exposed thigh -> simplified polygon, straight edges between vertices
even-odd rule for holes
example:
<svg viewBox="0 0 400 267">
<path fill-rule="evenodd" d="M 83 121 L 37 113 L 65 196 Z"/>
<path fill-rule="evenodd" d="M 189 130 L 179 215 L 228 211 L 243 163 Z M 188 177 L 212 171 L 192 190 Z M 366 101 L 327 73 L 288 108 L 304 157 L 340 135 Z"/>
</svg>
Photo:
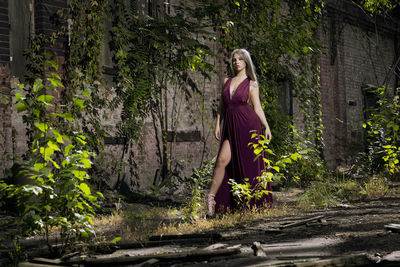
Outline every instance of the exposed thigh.
<svg viewBox="0 0 400 267">
<path fill-rule="evenodd" d="M 229 142 L 229 140 L 225 140 L 222 145 L 221 148 L 218 158 L 218 160 L 221 164 L 225 165 L 229 164 L 229 163 L 231 159 L 231 150 Z"/>
</svg>

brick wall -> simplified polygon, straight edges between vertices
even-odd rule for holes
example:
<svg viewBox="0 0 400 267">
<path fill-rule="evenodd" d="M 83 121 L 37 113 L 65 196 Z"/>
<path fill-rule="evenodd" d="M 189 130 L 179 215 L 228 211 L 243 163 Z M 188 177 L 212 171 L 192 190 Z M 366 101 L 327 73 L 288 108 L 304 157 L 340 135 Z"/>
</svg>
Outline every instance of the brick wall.
<svg viewBox="0 0 400 267">
<path fill-rule="evenodd" d="M 9 46 L 9 29 L 8 8 L 8 0 L 0 0 L 0 62 L 8 62 L 9 60 L 10 53 Z"/>
<path fill-rule="evenodd" d="M 345 0 L 331 0 L 327 2 L 329 12 L 324 17 L 319 32 L 319 38 L 326 51 L 320 58 L 322 111 L 323 115 L 325 151 L 324 155 L 328 165 L 333 168 L 340 164 L 348 163 L 354 151 L 362 149 L 362 123 L 363 110 L 361 86 L 366 83 L 379 84 L 386 80 L 389 85 L 394 84 L 393 75 L 386 75 L 395 55 L 393 37 L 390 25 L 383 27 L 382 35 L 374 36 L 371 26 L 360 17 L 356 20 L 353 15 L 362 16 L 355 11 L 349 10 Z M 169 109 L 170 115 L 179 113 L 177 126 L 168 129 L 182 137 L 178 142 L 168 142 L 168 149 L 174 164 L 179 165 L 180 176 L 187 176 L 191 174 L 192 168 L 200 166 L 201 159 L 210 159 L 217 154 L 218 144 L 213 135 L 214 119 L 212 110 L 221 92 L 221 84 L 225 76 L 226 66 L 222 57 L 225 53 L 214 44 L 214 51 L 222 56 L 213 63 L 220 72 L 211 81 L 205 80 L 196 73 L 193 77 L 200 84 L 204 94 L 204 98 L 200 95 L 194 95 L 186 102 L 181 92 L 177 99 L 184 99 L 179 112 Z M 157 144 L 151 118 L 146 119 L 142 138 L 143 148 L 131 144 L 125 152 L 123 169 L 124 177 L 119 176 L 131 190 L 139 185 L 144 188 L 151 184 L 156 175 L 159 164 L 157 154 Z M 19 156 L 26 150 L 25 126 L 12 104 L 0 104 L 0 164 L 0 175 L 10 163 L 4 159 L 5 151 Z M 10 101 L 10 78 L 13 74 L 10 69 L 8 1 L 0 0 L 0 94 Z M 56 14 L 57 9 L 66 7 L 66 0 L 36 0 L 35 15 L 36 33 L 48 33 L 57 29 L 61 22 Z M 104 181 L 112 187 L 117 182 L 118 172 L 117 163 L 122 155 L 122 145 L 117 142 L 106 144 L 107 159 L 98 161 L 104 168 Z M 120 118 L 117 109 L 105 123 L 113 129 Z M 293 114 L 301 114 L 294 118 L 296 124 L 301 124 L 302 117 L 298 104 L 294 98 Z M 54 49 L 59 61 L 63 61 L 64 51 L 60 45 Z M 112 68 L 110 59 L 103 58 L 101 62 Z M 173 90 L 171 90 L 168 96 L 171 100 Z M 109 57 L 110 53 L 104 53 L 103 57 Z M 26 0 L 14 0 L 22 2 Z"/>
<path fill-rule="evenodd" d="M 339 165 L 350 164 L 359 151 L 364 151 L 364 138 L 362 125 L 364 121 L 364 109 L 362 87 L 366 84 L 395 86 L 395 78 L 392 64 L 396 57 L 395 44 L 395 38 L 396 34 L 395 27 L 388 22 L 383 23 L 377 20 L 377 25 L 373 24 L 369 18 L 356 7 L 347 1 L 341 0 L 329 0 L 327 4 L 327 14 L 323 18 L 319 33 L 320 42 L 325 48 L 325 52 L 320 56 L 321 96 L 323 117 L 325 150 L 324 155 L 329 167 L 333 168 Z"/>
<path fill-rule="evenodd" d="M 61 26 L 65 26 L 66 22 L 59 16 L 58 11 L 62 9 L 67 8 L 67 0 L 43 0 L 39 1 L 35 1 L 35 27 L 36 33 L 50 34 L 59 30 Z M 52 52 L 58 56 L 63 56 L 65 51 L 64 44 L 66 40 L 65 38 L 59 38 L 56 43 L 54 47 L 51 48 Z"/>
<path fill-rule="evenodd" d="M 324 156 L 328 166 L 333 167 L 337 165 L 344 158 L 343 151 L 347 142 L 346 127 L 347 120 L 346 109 L 346 96 L 344 70 L 344 53 L 343 38 L 341 38 L 341 29 L 337 22 L 341 20 L 340 16 L 335 16 L 335 14 L 329 14 L 323 21 L 319 31 L 320 43 L 326 48 L 325 53 L 321 55 L 320 62 L 320 75 L 321 91 L 322 113 L 322 118 L 325 129 L 323 135 L 325 146 Z"/>
<path fill-rule="evenodd" d="M 10 92 L 10 66 L 9 62 L 10 58 L 9 41 L 9 29 L 8 6 L 8 0 L 0 0 L 0 177 L 3 177 L 5 168 L 9 167 L 9 163 L 7 163 L 6 159 L 12 151 L 12 142 L 11 138 L 12 134 L 11 119 L 11 112 L 9 108 L 11 99 Z"/>
<path fill-rule="evenodd" d="M 0 62 L 0 99 L 1 97 L 0 106 L 0 177 L 4 177 L 4 170 L 9 167 L 10 167 L 11 163 L 8 159 L 13 153 L 12 132 L 10 102 L 11 102 L 10 89 L 10 68 L 9 63 L 5 62 Z"/>
</svg>

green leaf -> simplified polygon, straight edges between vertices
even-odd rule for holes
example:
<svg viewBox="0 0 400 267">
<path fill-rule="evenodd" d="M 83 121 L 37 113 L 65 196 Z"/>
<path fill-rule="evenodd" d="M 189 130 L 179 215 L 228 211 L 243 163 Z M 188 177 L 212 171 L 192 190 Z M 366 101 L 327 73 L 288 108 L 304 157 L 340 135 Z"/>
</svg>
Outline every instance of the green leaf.
<svg viewBox="0 0 400 267">
<path fill-rule="evenodd" d="M 18 101 L 23 100 L 25 99 L 25 96 L 19 93 L 16 93 L 15 96 L 16 102 L 20 102 Z"/>
<path fill-rule="evenodd" d="M 295 161 L 301 156 L 297 153 L 293 153 L 295 154 L 291 154 L 290 157 L 290 158 Z"/>
<path fill-rule="evenodd" d="M 85 183 L 80 183 L 82 184 L 78 184 L 80 185 L 78 186 L 85 195 L 90 195 L 91 193 L 89 186 Z"/>
<path fill-rule="evenodd" d="M 17 108 L 17 112 L 22 112 L 28 109 L 28 107 L 23 103 L 18 103 Z"/>
<path fill-rule="evenodd" d="M 86 138 L 81 139 L 83 138 L 80 137 L 76 137 L 76 138 L 81 144 L 85 145 L 87 142 L 82 139 L 84 139 Z"/>
<path fill-rule="evenodd" d="M 45 60 L 45 64 L 46 66 L 50 66 L 52 67 L 56 70 L 58 70 L 58 65 L 57 61 L 53 60 L 47 60 L 46 62 Z"/>
<path fill-rule="evenodd" d="M 51 130 L 56 138 L 56 141 L 59 143 L 64 143 L 64 140 L 62 136 L 59 131 L 53 128 L 51 128 Z"/>
<path fill-rule="evenodd" d="M 260 147 L 258 147 L 254 149 L 254 154 L 257 155 L 258 155 L 264 150 Z"/>
<path fill-rule="evenodd" d="M 45 133 L 46 133 L 48 129 L 48 125 L 45 123 L 40 123 L 36 122 L 35 125 L 39 130 Z"/>
<path fill-rule="evenodd" d="M 40 111 L 37 109 L 33 109 L 32 112 L 38 119 L 40 116 Z"/>
<path fill-rule="evenodd" d="M 114 239 L 109 242 L 110 243 L 112 244 L 115 243 L 119 242 L 121 239 L 121 237 L 115 237 Z"/>
<path fill-rule="evenodd" d="M 275 170 L 277 172 L 281 171 L 279 170 L 281 169 L 277 166 L 272 166 L 271 168 Z"/>
<path fill-rule="evenodd" d="M 50 160 L 50 158 L 54 153 L 54 149 L 50 147 L 47 147 L 43 149 L 45 150 L 41 149 L 44 147 L 41 147 L 40 150 L 41 154 L 43 155 L 45 160 Z"/>
<path fill-rule="evenodd" d="M 78 178 L 80 180 L 84 180 L 86 178 L 87 180 L 88 176 L 86 171 L 73 170 L 72 172 L 76 178 Z"/>
<path fill-rule="evenodd" d="M 36 99 L 40 102 L 50 103 L 54 97 L 51 95 L 41 95 Z"/>
<path fill-rule="evenodd" d="M 75 105 L 76 106 L 82 109 L 85 107 L 84 104 L 84 100 L 80 99 L 74 99 L 73 101 Z"/>
<path fill-rule="evenodd" d="M 52 115 L 62 118 L 67 119 L 67 120 L 72 122 L 73 120 L 74 122 L 74 119 L 72 115 L 73 114 L 67 113 L 62 113 L 64 114 L 56 113 L 51 113 Z"/>
<path fill-rule="evenodd" d="M 79 161 L 84 165 L 84 168 L 91 168 L 91 161 L 89 159 L 83 158 Z"/>
<path fill-rule="evenodd" d="M 48 164 L 42 163 L 35 163 L 34 166 L 35 171 L 38 172 Z"/>
<path fill-rule="evenodd" d="M 53 78 L 47 78 L 48 82 L 49 80 L 51 84 L 56 87 L 63 87 L 65 86 L 61 83 L 62 82 L 58 80 Z"/>
<path fill-rule="evenodd" d="M 57 73 L 53 72 L 52 72 L 48 74 L 50 75 L 48 76 L 50 76 L 56 79 L 61 80 L 61 78 Z"/>
<path fill-rule="evenodd" d="M 239 7 L 240 7 L 240 5 L 239 1 L 234 1 L 234 4 Z"/>
<path fill-rule="evenodd" d="M 49 148 L 53 149 L 55 151 L 60 151 L 62 150 L 58 147 L 57 143 L 54 143 L 54 142 L 50 140 L 47 144 Z"/>
<path fill-rule="evenodd" d="M 34 83 L 32 90 L 35 93 L 42 89 L 43 88 L 43 84 L 41 79 L 39 78 L 37 78 Z"/>
<path fill-rule="evenodd" d="M 40 174 L 41 173 L 47 177 L 51 177 L 50 176 L 52 169 L 50 168 L 43 168 L 40 170 Z"/>
<path fill-rule="evenodd" d="M 74 148 L 74 145 L 70 144 L 69 145 L 65 147 L 65 151 L 64 155 L 65 157 L 68 156 L 72 148 Z"/>
<path fill-rule="evenodd" d="M 85 91 L 80 92 L 87 97 L 89 100 L 90 96 L 90 91 L 88 90 L 83 90 Z"/>
</svg>

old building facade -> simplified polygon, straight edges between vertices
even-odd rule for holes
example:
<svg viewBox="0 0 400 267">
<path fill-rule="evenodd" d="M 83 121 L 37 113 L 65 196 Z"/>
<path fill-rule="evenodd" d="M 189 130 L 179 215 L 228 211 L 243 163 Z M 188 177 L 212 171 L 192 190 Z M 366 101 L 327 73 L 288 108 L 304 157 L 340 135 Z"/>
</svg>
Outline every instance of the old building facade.
<svg viewBox="0 0 400 267">
<path fill-rule="evenodd" d="M 326 11 L 321 22 L 318 38 L 326 50 L 320 57 L 320 77 L 325 149 L 324 156 L 329 167 L 334 168 L 339 165 L 350 164 L 353 156 L 359 151 L 363 151 L 363 129 L 365 98 L 362 88 L 372 85 L 377 86 L 384 84 L 394 88 L 399 86 L 399 42 L 400 32 L 399 21 L 373 20 L 351 1 L 343 0 L 328 0 L 326 4 Z M 11 83 L 24 80 L 26 61 L 23 52 L 28 46 L 29 38 L 36 33 L 47 33 L 55 30 L 54 15 L 59 8 L 66 8 L 68 0 L 44 0 L 40 1 L 12 0 L 0 0 L 0 175 L 4 177 L 4 171 L 13 164 L 13 158 L 22 155 L 27 148 L 26 143 L 25 126 L 16 110 L 12 96 Z M 169 129 L 168 150 L 178 176 L 186 176 L 205 159 L 211 159 L 216 153 L 219 144 L 213 138 L 214 119 L 212 110 L 219 93 L 222 75 L 215 75 L 211 81 L 205 80 L 199 75 L 195 79 L 202 84 L 202 95 L 193 96 L 184 106 L 178 110 L 171 107 L 168 115 L 180 121 Z M 122 152 L 122 143 L 112 136 L 106 139 L 105 147 L 108 172 L 103 177 L 110 187 L 120 186 L 122 182 L 130 190 L 149 187 L 159 174 L 159 160 L 157 155 L 160 144 L 150 117 L 144 123 L 141 149 L 132 144 L 126 152 Z M 145 13 L 159 16 L 164 12 L 171 12 L 171 1 L 160 1 L 143 0 L 130 2 L 130 7 Z M 101 62 L 105 70 L 105 78 L 110 82 L 107 86 L 112 87 L 113 65 L 105 37 Z M 119 119 L 118 110 L 103 122 L 112 128 Z M 123 159 L 124 176 L 118 175 L 118 170 L 111 157 L 116 161 Z M 53 51 L 60 62 L 63 60 L 63 50 L 61 46 Z M 212 62 L 222 74 L 225 69 L 224 63 L 216 60 Z M 296 109 L 296 97 L 286 102 L 293 106 L 285 109 L 290 110 Z M 210 44 L 218 52 L 217 44 Z M 167 98 L 175 98 L 170 91 Z"/>
</svg>

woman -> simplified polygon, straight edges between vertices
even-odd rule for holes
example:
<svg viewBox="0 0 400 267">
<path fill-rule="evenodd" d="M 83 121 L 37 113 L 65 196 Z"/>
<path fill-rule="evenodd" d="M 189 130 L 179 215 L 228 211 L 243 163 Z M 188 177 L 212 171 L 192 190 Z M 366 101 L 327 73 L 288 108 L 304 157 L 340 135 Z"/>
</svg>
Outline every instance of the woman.
<svg viewBox="0 0 400 267">
<path fill-rule="evenodd" d="M 247 145 L 251 142 L 251 135 L 255 130 L 258 134 L 262 133 L 261 123 L 264 128 L 264 134 L 267 139 L 272 140 L 271 132 L 260 103 L 258 86 L 254 67 L 249 52 L 244 49 L 235 49 L 231 55 L 231 67 L 234 78 L 225 78 L 219 113 L 216 120 L 215 135 L 216 139 L 221 141 L 213 177 L 212 183 L 207 200 L 207 214 L 212 216 L 216 212 L 225 212 L 229 209 L 234 209 L 238 206 L 231 193 L 228 180 L 233 179 L 239 183 L 243 183 L 244 178 L 248 178 L 253 187 L 257 184 L 256 178 L 260 173 L 264 167 L 263 159 L 260 157 L 254 162 L 255 155 L 252 148 Z M 273 201 L 272 194 L 256 201 L 254 199 L 250 204 L 260 206 L 267 202 L 271 205 Z M 222 115 L 224 119 L 222 131 L 222 134 L 220 130 L 220 119 Z M 269 182 L 267 190 L 271 191 Z M 249 104 L 249 100 L 253 107 L 253 109 Z"/>
</svg>

